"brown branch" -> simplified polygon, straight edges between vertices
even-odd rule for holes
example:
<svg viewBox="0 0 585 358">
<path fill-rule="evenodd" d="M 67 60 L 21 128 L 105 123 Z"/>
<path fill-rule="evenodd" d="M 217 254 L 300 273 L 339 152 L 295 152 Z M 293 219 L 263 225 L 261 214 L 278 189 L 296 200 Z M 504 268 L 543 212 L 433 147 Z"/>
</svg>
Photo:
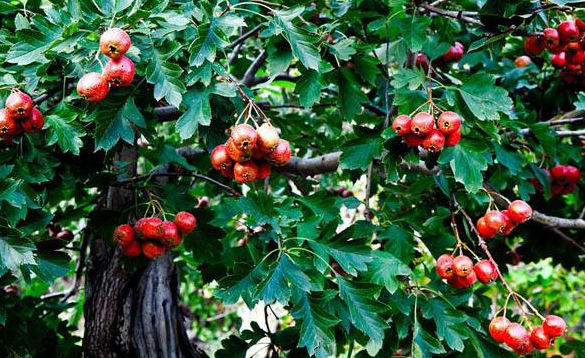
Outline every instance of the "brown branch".
<svg viewBox="0 0 585 358">
<path fill-rule="evenodd" d="M 564 240 L 578 249 L 585 254 L 585 247 L 584 247 L 578 243 L 573 239 L 563 232 L 556 228 L 555 228 L 551 230 L 554 232 Z"/>
<path fill-rule="evenodd" d="M 244 41 L 258 32 L 262 26 L 263 25 L 258 25 L 246 33 L 242 35 L 237 39 L 228 45 L 227 48 L 233 48 L 244 42 Z"/>
<path fill-rule="evenodd" d="M 254 80 L 256 74 L 262 65 L 265 63 L 267 56 L 266 50 L 262 50 L 253 62 L 245 73 L 242 79 L 241 84 L 245 86 L 250 86 Z"/>
<path fill-rule="evenodd" d="M 462 11 L 456 11 L 444 10 L 433 6 L 428 4 L 421 4 L 420 7 L 421 7 L 429 12 L 444 16 L 449 17 L 463 21 L 472 24 L 480 26 L 484 26 L 484 24 L 479 20 L 472 18 L 468 16 L 464 16 Z M 421 12 L 425 12 L 422 9 Z"/>
</svg>

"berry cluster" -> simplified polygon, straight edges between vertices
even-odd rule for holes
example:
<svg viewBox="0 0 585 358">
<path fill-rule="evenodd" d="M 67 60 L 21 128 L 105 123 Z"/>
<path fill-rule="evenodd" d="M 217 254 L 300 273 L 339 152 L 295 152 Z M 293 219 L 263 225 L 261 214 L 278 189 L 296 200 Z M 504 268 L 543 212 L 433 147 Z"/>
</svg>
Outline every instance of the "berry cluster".
<svg viewBox="0 0 585 358">
<path fill-rule="evenodd" d="M 195 216 L 188 212 L 183 211 L 176 214 L 173 221 L 164 221 L 157 217 L 147 217 L 139 219 L 133 226 L 126 224 L 121 225 L 116 228 L 113 234 L 113 241 L 120 246 L 124 255 L 130 257 L 135 257 L 139 256 L 141 252 L 149 259 L 155 259 L 163 255 L 166 250 L 176 247 L 182 242 L 181 234 L 188 234 L 192 232 L 197 224 L 197 220 Z"/>
<path fill-rule="evenodd" d="M 485 284 L 489 284 L 495 281 L 498 276 L 497 270 L 494 264 L 488 260 L 480 260 L 474 265 L 472 260 L 468 256 L 462 255 L 454 257 L 449 254 L 443 254 L 437 259 L 436 268 L 436 272 L 442 279 L 446 279 L 449 285 L 455 288 L 460 289 L 471 287 L 478 280 Z"/>
<path fill-rule="evenodd" d="M 442 56 L 442 57 L 432 62 L 440 66 L 445 65 L 451 62 L 456 62 L 460 61 L 464 54 L 465 48 L 461 43 L 455 41 L 455 44 L 448 49 Z M 424 52 L 419 52 L 417 55 L 415 65 L 420 68 L 424 69 L 425 72 L 428 72 L 430 62 L 428 57 Z"/>
<path fill-rule="evenodd" d="M 247 183 L 267 178 L 271 173 L 271 166 L 282 166 L 286 164 L 290 161 L 291 153 L 290 143 L 286 140 L 280 138 L 277 129 L 267 122 L 256 129 L 247 123 L 235 125 L 231 130 L 231 134 L 226 143 L 216 146 L 211 153 L 211 163 L 214 169 L 219 171 L 226 177 L 234 179 L 240 183 Z"/>
<path fill-rule="evenodd" d="M 553 55 L 551 61 L 552 66 L 556 68 L 561 69 L 560 76 L 565 82 L 572 84 L 584 84 L 585 78 L 585 72 L 582 71 L 585 64 L 585 42 L 582 41 L 585 34 L 585 22 L 578 19 L 574 21 L 568 20 L 563 22 L 556 28 L 545 28 L 541 34 L 534 34 L 527 37 L 524 43 L 524 49 L 527 54 L 533 56 L 538 56 L 546 49 L 550 51 Z"/>
<path fill-rule="evenodd" d="M 580 170 L 572 165 L 555 165 L 551 171 L 544 169 L 551 182 L 551 195 L 555 196 L 558 195 L 566 195 L 572 193 L 575 189 L 581 178 Z M 539 193 L 543 193 L 543 187 L 537 178 L 532 178 L 530 181 L 533 186 Z"/>
<path fill-rule="evenodd" d="M 4 144 L 11 144 L 13 139 L 24 132 L 31 133 L 36 133 L 42 129 L 44 125 L 44 117 L 38 108 L 36 108 L 32 99 L 29 95 L 18 90 L 13 90 L 5 102 L 5 108 L 0 109 L 0 138 Z"/>
<path fill-rule="evenodd" d="M 531 218 L 533 211 L 529 204 L 521 200 L 515 200 L 508 206 L 507 210 L 500 211 L 498 210 L 490 210 L 476 222 L 476 228 L 479 234 L 484 238 L 489 239 L 494 238 L 497 234 L 507 235 L 518 225 L 527 221 Z"/>
<path fill-rule="evenodd" d="M 513 323 L 504 316 L 497 316 L 493 318 L 489 326 L 489 330 L 490 334 L 495 341 L 506 344 L 519 355 L 523 355 L 531 353 L 535 349 L 546 349 L 554 345 L 554 339 L 563 335 L 567 328 L 565 321 L 560 317 L 553 315 L 549 315 L 543 321 L 542 325 L 532 328 L 530 333 L 525 327 L 518 323 Z"/>
<path fill-rule="evenodd" d="M 114 87 L 127 87 L 132 83 L 135 72 L 135 66 L 133 61 L 124 55 L 125 55 L 131 44 L 130 36 L 123 30 L 118 28 L 112 28 L 103 33 L 100 38 L 100 51 L 110 59 L 103 69 L 102 74 L 95 72 L 91 72 L 84 75 L 77 84 L 77 91 L 79 95 L 89 102 L 101 102 L 107 95 L 111 86 Z"/>
<path fill-rule="evenodd" d="M 460 129 L 461 123 L 460 117 L 457 113 L 450 111 L 445 111 L 440 114 L 436 123 L 433 115 L 426 112 L 420 112 L 412 117 L 405 115 L 400 115 L 395 118 L 392 125 L 393 130 L 398 134 L 402 136 L 406 144 L 411 147 L 423 146 L 428 152 L 440 152 L 445 146 L 449 147 L 457 145 L 461 137 Z"/>
</svg>

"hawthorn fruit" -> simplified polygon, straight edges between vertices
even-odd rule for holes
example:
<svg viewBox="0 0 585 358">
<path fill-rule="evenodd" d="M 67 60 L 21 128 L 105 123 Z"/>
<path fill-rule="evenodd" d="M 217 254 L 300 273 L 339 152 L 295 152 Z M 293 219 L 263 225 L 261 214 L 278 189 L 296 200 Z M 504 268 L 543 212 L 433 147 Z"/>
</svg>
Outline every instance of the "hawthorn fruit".
<svg viewBox="0 0 585 358">
<path fill-rule="evenodd" d="M 410 133 L 411 131 L 411 123 L 412 119 L 409 116 L 405 115 L 398 115 L 394 120 L 392 124 L 392 127 L 395 133 L 404 136 Z"/>
<path fill-rule="evenodd" d="M 122 57 L 129 49 L 131 44 L 131 40 L 128 34 L 123 30 L 119 28 L 111 28 L 106 31 L 101 35 L 100 40 L 100 49 L 102 53 L 112 59 L 118 59 Z"/>
<path fill-rule="evenodd" d="M 290 144 L 287 140 L 283 139 L 279 139 L 278 146 L 270 153 L 265 157 L 272 165 L 277 166 L 282 166 L 287 164 L 290 160 L 292 152 Z"/>
<path fill-rule="evenodd" d="M 217 170 L 222 170 L 227 169 L 233 167 L 234 162 L 228 154 L 226 150 L 226 146 L 224 144 L 220 144 L 213 149 L 211 153 L 211 163 L 213 168 Z"/>
<path fill-rule="evenodd" d="M 553 345 L 553 339 L 547 334 L 542 326 L 538 326 L 533 328 L 530 334 L 530 339 L 534 347 L 538 349 L 546 349 Z"/>
<path fill-rule="evenodd" d="M 525 202 L 521 200 L 514 200 L 509 206 L 507 212 L 508 217 L 515 223 L 518 224 L 523 223 L 529 220 L 532 216 L 533 211 L 531 207 Z"/>
<path fill-rule="evenodd" d="M 554 338 L 562 336 L 565 332 L 567 328 L 566 324 L 563 318 L 555 315 L 548 315 L 545 319 L 542 325 L 545 333 L 551 337 Z"/>
<path fill-rule="evenodd" d="M 463 277 L 470 275 L 473 271 L 473 261 L 468 257 L 464 255 L 461 255 L 454 258 L 453 261 L 452 268 L 453 266 L 453 271 L 456 276 Z"/>
<path fill-rule="evenodd" d="M 506 331 L 511 322 L 506 318 L 502 316 L 500 317 L 496 317 L 491 320 L 489 327 L 489 332 L 492 338 L 496 341 L 500 343 L 504 342 Z"/>
<path fill-rule="evenodd" d="M 17 91 L 11 93 L 7 98 L 5 102 L 5 109 L 8 115 L 14 120 L 23 120 L 29 118 L 31 115 L 34 107 L 34 103 L 31 97 L 27 94 L 17 90 Z"/>
<path fill-rule="evenodd" d="M 506 217 L 500 211 L 496 210 L 490 210 L 484 215 L 485 224 L 488 228 L 498 233 L 502 233 L 506 226 Z"/>
<path fill-rule="evenodd" d="M 253 126 L 246 124 L 237 124 L 232 130 L 230 137 L 235 148 L 243 152 L 250 152 L 256 147 L 257 137 L 257 133 Z"/>
<path fill-rule="evenodd" d="M 190 213 L 185 211 L 181 211 L 175 215 L 173 222 L 176 226 L 181 234 L 188 234 L 194 231 L 194 230 L 197 225 L 197 219 L 194 215 Z"/>
<path fill-rule="evenodd" d="M 149 259 L 156 259 L 162 256 L 165 252 L 165 247 L 161 244 L 154 241 L 149 241 L 142 242 L 142 254 Z"/>
<path fill-rule="evenodd" d="M 248 162 L 237 163 L 234 165 L 234 169 L 233 171 L 235 179 L 240 183 L 248 183 L 252 182 L 256 180 L 258 175 L 258 166 L 252 161 L 246 161 Z"/>
<path fill-rule="evenodd" d="M 44 117 L 40 110 L 33 108 L 32 112 L 30 117 L 22 121 L 21 124 L 22 127 L 25 132 L 32 134 L 39 132 L 44 126 Z"/>
<path fill-rule="evenodd" d="M 77 85 L 77 91 L 79 95 L 87 101 L 93 103 L 102 101 L 107 95 L 109 91 L 109 86 L 107 81 L 105 77 L 97 72 L 91 72 L 84 75 L 80 80 Z"/>
<path fill-rule="evenodd" d="M 124 248 L 130 245 L 134 240 L 134 231 L 131 225 L 127 224 L 119 225 L 114 231 L 113 236 L 113 242 Z"/>
<path fill-rule="evenodd" d="M 134 78 L 135 72 L 135 66 L 133 61 L 125 56 L 123 56 L 118 59 L 111 59 L 106 65 L 104 69 L 104 75 L 108 83 L 113 87 L 125 87 L 130 86 Z"/>
<path fill-rule="evenodd" d="M 474 269 L 475 274 L 477 275 L 477 279 L 484 284 L 489 284 L 495 281 L 498 277 L 497 270 L 495 266 L 491 261 L 487 260 L 481 260 L 475 264 Z"/>
<path fill-rule="evenodd" d="M 136 257 L 140 255 L 141 251 L 141 247 L 140 242 L 139 242 L 135 240 L 131 242 L 128 246 L 124 247 L 122 247 L 122 254 L 128 257 Z"/>
<path fill-rule="evenodd" d="M 515 351 L 519 351 L 523 352 L 525 349 L 525 347 L 531 346 L 530 335 L 524 327 L 518 323 L 513 322 L 509 324 L 504 334 L 504 343 Z"/>
<path fill-rule="evenodd" d="M 460 116 L 456 113 L 451 111 L 445 111 L 439 115 L 437 124 L 439 129 L 442 133 L 446 135 L 450 135 L 458 131 L 459 131 L 461 124 L 461 120 Z"/>
<path fill-rule="evenodd" d="M 279 143 L 279 134 L 277 129 L 268 123 L 264 123 L 256 130 L 257 134 L 257 146 L 260 152 L 265 153 L 270 153 L 276 149 Z"/>
<path fill-rule="evenodd" d="M 443 279 L 449 279 L 454 276 L 453 265 L 453 258 L 451 255 L 447 254 L 443 254 L 437 259 L 436 266 L 436 270 L 438 275 Z"/>
<path fill-rule="evenodd" d="M 423 137 L 429 134 L 433 129 L 435 125 L 434 119 L 429 113 L 423 112 L 419 112 L 412 118 L 411 125 L 411 132 L 419 136 Z"/>
<path fill-rule="evenodd" d="M 18 123 L 9 115 L 6 109 L 0 109 L 0 137 L 3 139 L 11 139 L 21 133 L 22 129 Z"/>
<path fill-rule="evenodd" d="M 136 237 L 143 240 L 161 240 L 163 236 L 164 232 L 163 222 L 160 218 L 154 217 L 146 217 L 138 220 L 134 226 L 134 229 Z"/>
</svg>

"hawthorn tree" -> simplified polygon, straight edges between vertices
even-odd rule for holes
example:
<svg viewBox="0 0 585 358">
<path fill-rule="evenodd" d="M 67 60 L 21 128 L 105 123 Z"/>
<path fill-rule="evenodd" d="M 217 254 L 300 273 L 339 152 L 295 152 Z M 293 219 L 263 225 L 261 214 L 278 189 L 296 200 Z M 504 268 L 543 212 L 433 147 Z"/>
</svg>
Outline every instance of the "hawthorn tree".
<svg viewBox="0 0 585 358">
<path fill-rule="evenodd" d="M 242 303 L 250 308 L 263 304 L 266 322 L 252 323 L 251 329 L 225 338 L 214 357 L 242 357 L 262 349 L 267 357 L 511 357 L 515 354 L 487 331 L 492 318 L 505 316 L 527 328 L 540 326 L 547 315 L 563 316 L 569 332 L 550 349 L 535 351 L 534 355 L 568 354 L 585 357 L 582 309 L 583 276 L 552 276 L 556 291 L 515 281 L 508 268 L 548 259 L 569 273 L 583 269 L 585 213 L 579 170 L 583 164 L 585 94 L 580 80 L 582 22 L 573 22 L 585 13 L 570 1 L 371 1 L 60 0 L 0 1 L 0 100 L 7 107 L 0 122 L 0 279 L 0 352 L 7 357 L 207 357 L 186 317 L 213 312 L 186 304 L 211 291 L 210 307 Z M 269 178 L 242 184 L 212 169 L 210 152 L 228 139 L 236 122 L 254 125 L 270 122 L 293 149 L 287 165 L 272 166 Z M 167 220 L 183 210 L 197 217 L 197 229 L 182 236 L 183 244 L 155 259 L 131 256 L 113 241 L 115 227 L 152 216 Z M 100 37 L 111 28 L 128 34 L 132 46 L 121 52 L 130 69 L 108 70 L 118 48 L 100 47 Z M 531 205 L 530 221 L 490 229 L 516 199 Z M 443 281 L 452 269 L 494 284 Z M 442 254 L 465 255 L 472 259 L 440 266 Z M 96 71 L 91 86 L 79 84 L 81 77 Z M 21 118 L 11 119 L 13 108 L 26 110 Z M 552 331 L 545 323 L 544 346 Z M 472 271 L 475 261 L 483 262 L 480 270 Z M 33 104 L 37 118 L 29 123 Z M 481 217 L 489 226 L 475 225 Z M 279 322 L 275 332 L 268 320 Z"/>
</svg>

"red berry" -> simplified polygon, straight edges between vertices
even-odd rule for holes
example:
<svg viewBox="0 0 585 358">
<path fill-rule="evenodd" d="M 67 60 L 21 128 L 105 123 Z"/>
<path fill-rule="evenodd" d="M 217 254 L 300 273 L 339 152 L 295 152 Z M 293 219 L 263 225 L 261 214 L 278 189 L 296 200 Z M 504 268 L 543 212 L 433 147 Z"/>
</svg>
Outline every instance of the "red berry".
<svg viewBox="0 0 585 358">
<path fill-rule="evenodd" d="M 135 224 L 134 229 L 135 234 L 139 239 L 146 240 L 158 240 L 162 239 L 164 232 L 163 221 L 156 217 L 147 217 L 139 219 Z"/>
<path fill-rule="evenodd" d="M 511 323 L 508 319 L 502 316 L 503 317 L 496 317 L 491 320 L 489 327 L 489 332 L 492 338 L 496 341 L 501 343 L 505 341 L 504 340 L 506 330 Z"/>
<path fill-rule="evenodd" d="M 221 175 L 225 177 L 230 179 L 234 179 L 234 175 L 233 168 L 232 166 L 231 168 L 223 169 L 220 170 Z"/>
<path fill-rule="evenodd" d="M 8 113 L 5 109 L 0 109 L 0 136 L 3 140 L 10 139 L 18 135 L 22 132 L 22 128 Z"/>
<path fill-rule="evenodd" d="M 552 176 L 555 181 L 560 183 L 564 183 L 567 181 L 566 174 L 566 167 L 563 165 L 555 165 L 551 171 Z"/>
<path fill-rule="evenodd" d="M 503 235 L 507 235 L 515 228 L 516 224 L 512 220 L 509 215 L 509 211 L 507 210 L 502 210 L 502 214 L 505 216 L 506 220 L 506 224 L 501 234 Z"/>
<path fill-rule="evenodd" d="M 226 169 L 232 167 L 234 163 L 228 154 L 226 150 L 226 146 L 224 144 L 220 144 L 213 149 L 211 153 L 211 163 L 213 168 L 217 170 L 221 170 Z"/>
<path fill-rule="evenodd" d="M 241 163 L 236 163 L 234 166 L 234 176 L 236 180 L 240 183 L 247 183 L 252 182 L 256 180 L 258 175 L 258 166 L 252 161 L 249 161 Z"/>
<path fill-rule="evenodd" d="M 530 180 L 530 182 L 535 189 L 536 190 L 539 192 L 541 192 L 543 191 L 543 187 L 539 180 L 535 177 Z M 553 178 L 551 173 L 548 169 L 544 169 L 544 171 L 548 177 L 549 178 L 549 182 L 553 183 Z"/>
<path fill-rule="evenodd" d="M 271 172 L 271 165 L 263 161 L 256 165 L 258 165 L 258 170 L 257 179 L 259 180 L 263 180 L 270 176 Z"/>
<path fill-rule="evenodd" d="M 482 238 L 489 239 L 493 238 L 497 235 L 497 231 L 492 229 L 493 228 L 488 227 L 484 217 L 482 217 L 477 221 L 476 226 L 476 228 Z"/>
<path fill-rule="evenodd" d="M 446 136 L 445 142 L 445 146 L 448 147 L 452 147 L 456 146 L 459 142 L 461 138 L 461 133 L 458 129 L 458 131 L 454 132 L 451 134 Z"/>
<path fill-rule="evenodd" d="M 580 182 L 581 175 L 579 169 L 571 165 L 567 165 L 566 167 L 565 165 L 565 177 L 568 183 L 572 184 L 576 184 Z"/>
<path fill-rule="evenodd" d="M 443 133 L 437 129 L 433 129 L 430 134 L 425 137 L 422 142 L 422 146 L 428 151 L 434 153 L 439 152 L 443 149 L 445 142 L 445 137 Z"/>
<path fill-rule="evenodd" d="M 577 78 L 575 74 L 567 70 L 562 70 L 559 74 L 561 78 L 565 83 L 570 84 L 574 84 L 577 82 Z"/>
<path fill-rule="evenodd" d="M 525 39 L 524 44 L 524 50 L 528 55 L 533 56 L 537 56 L 541 54 L 544 50 L 545 46 L 545 42 L 543 41 L 543 37 L 538 35 L 531 35 Z"/>
<path fill-rule="evenodd" d="M 560 194 L 563 195 L 567 195 L 571 193 L 576 189 L 576 185 L 574 184 L 567 184 L 565 185 L 560 187 Z"/>
<path fill-rule="evenodd" d="M 551 65 L 556 68 L 562 68 L 564 67 L 566 63 L 565 52 L 561 52 L 561 53 L 553 55 L 551 61 Z"/>
<path fill-rule="evenodd" d="M 33 108 L 32 114 L 29 118 L 22 121 L 21 126 L 26 132 L 31 134 L 36 133 L 42 129 L 44 125 L 44 118 L 41 112 L 37 108 Z"/>
<path fill-rule="evenodd" d="M 577 26 L 580 32 L 581 33 L 585 33 L 585 22 L 584 22 L 580 19 L 577 18 L 575 21 L 575 23 Z"/>
<path fill-rule="evenodd" d="M 543 328 L 546 334 L 553 338 L 559 337 L 563 335 L 567 328 L 566 324 L 563 318 L 555 315 L 548 315 L 543 323 Z"/>
<path fill-rule="evenodd" d="M 525 202 L 521 200 L 515 200 L 509 205 L 508 210 L 508 215 L 510 219 L 514 222 L 518 224 L 523 223 L 527 221 L 531 218 L 533 211 L 531 207 Z"/>
<path fill-rule="evenodd" d="M 459 61 L 463 57 L 464 51 L 464 47 L 461 43 L 457 42 L 452 46 L 443 54 L 443 58 L 448 61 L 455 61 L 455 62 Z"/>
<path fill-rule="evenodd" d="M 403 136 L 411 132 L 411 123 L 412 119 L 407 115 L 398 115 L 394 120 L 392 124 L 392 127 L 394 131 L 398 134 Z"/>
<path fill-rule="evenodd" d="M 283 166 L 287 164 L 290 160 L 292 152 L 289 141 L 283 139 L 279 139 L 279 143 L 277 147 L 270 153 L 266 156 L 266 160 L 275 166 Z"/>
<path fill-rule="evenodd" d="M 534 347 L 531 340 L 529 339 L 526 343 L 519 347 L 515 349 L 513 349 L 516 354 L 521 355 L 526 355 L 532 353 L 534 349 Z"/>
<path fill-rule="evenodd" d="M 453 258 L 451 255 L 447 254 L 443 254 L 437 259 L 436 266 L 436 270 L 438 275 L 443 279 L 448 279 L 454 276 L 453 265 Z"/>
<path fill-rule="evenodd" d="M 271 153 L 278 146 L 280 137 L 277 129 L 268 123 L 264 123 L 256 130 L 257 136 L 257 147 L 261 153 Z"/>
<path fill-rule="evenodd" d="M 136 257 L 140 255 L 141 251 L 141 247 L 140 242 L 135 240 L 131 242 L 128 246 L 124 247 L 122 247 L 122 254 L 128 257 Z"/>
<path fill-rule="evenodd" d="M 253 126 L 246 124 L 239 124 L 233 127 L 230 138 L 232 139 L 233 144 L 235 148 L 241 151 L 252 151 L 256 147 L 257 139 L 257 133 Z"/>
<path fill-rule="evenodd" d="M 113 241 L 117 244 L 122 247 L 126 247 L 130 245 L 134 240 L 134 232 L 132 226 L 127 224 L 119 225 L 114 231 L 113 236 Z"/>
<path fill-rule="evenodd" d="M 510 323 L 507 328 L 504 335 L 504 341 L 508 346 L 514 350 L 522 350 L 522 348 L 531 344 L 530 340 L 530 336 L 527 330 L 521 325 L 517 323 Z"/>
<path fill-rule="evenodd" d="M 415 115 L 412 119 L 411 124 L 411 132 L 419 136 L 424 137 L 428 135 L 433 129 L 435 124 L 434 118 L 428 113 L 424 112 L 420 112 Z"/>
<path fill-rule="evenodd" d="M 580 33 L 579 29 L 574 21 L 563 21 L 557 28 L 560 38 L 561 43 L 568 43 L 578 41 Z"/>
<path fill-rule="evenodd" d="M 492 230 L 498 233 L 502 233 L 505 228 L 506 224 L 506 218 L 500 211 L 492 210 L 487 212 L 484 218 L 486 226 Z"/>
<path fill-rule="evenodd" d="M 495 281 L 498 277 L 497 270 L 495 266 L 491 261 L 487 260 L 482 260 L 476 263 L 474 267 L 474 271 L 477 275 L 477 279 L 484 284 L 489 284 Z"/>
<path fill-rule="evenodd" d="M 100 74 L 96 72 L 90 72 L 81 78 L 77 85 L 77 91 L 80 96 L 89 102 L 99 102 L 103 100 L 107 95 L 109 91 L 109 86 L 107 81 L 105 77 Z"/>
<path fill-rule="evenodd" d="M 529 56 L 523 55 L 524 56 L 520 56 L 515 59 L 514 63 L 517 68 L 522 68 L 526 67 L 532 62 Z"/>
<path fill-rule="evenodd" d="M 114 87 L 125 87 L 130 86 L 134 78 L 135 72 L 135 66 L 133 61 L 127 57 L 123 56 L 118 59 L 111 59 L 106 65 L 104 69 L 104 75 L 108 83 L 109 83 Z"/>
<path fill-rule="evenodd" d="M 416 61 L 415 65 L 420 68 L 423 68 L 425 72 L 428 72 L 429 68 L 429 60 L 426 54 L 419 52 L 417 55 Z"/>
<path fill-rule="evenodd" d="M 572 65 L 581 66 L 585 60 L 585 53 L 581 47 L 580 43 L 569 43 L 566 48 L 565 53 L 565 57 L 566 65 Z M 576 68 L 575 71 L 582 71 Z"/>
<path fill-rule="evenodd" d="M 530 338 L 532 343 L 535 348 L 540 349 L 545 349 L 549 348 L 552 344 L 553 343 L 553 339 L 547 334 L 542 326 L 536 326 L 531 332 Z"/>
<path fill-rule="evenodd" d="M 440 131 L 445 135 L 449 135 L 459 130 L 461 125 L 461 120 L 460 116 L 456 113 L 451 111 L 445 111 L 439 115 L 437 124 Z"/>
<path fill-rule="evenodd" d="M 15 120 L 21 120 L 26 119 L 31 116 L 34 105 L 32 98 L 27 94 L 19 91 L 15 91 L 9 95 L 5 102 L 5 108 L 9 116 Z"/>
<path fill-rule="evenodd" d="M 113 28 L 106 31 L 101 35 L 100 40 L 100 49 L 103 54 L 113 59 L 118 59 L 122 57 L 127 51 L 131 45 L 131 41 L 129 36 L 124 30 L 117 28 Z"/>
<path fill-rule="evenodd" d="M 190 213 L 185 211 L 181 211 L 175 215 L 175 217 L 173 221 L 176 226 L 181 234 L 188 234 L 192 232 L 197 225 L 197 219 L 194 215 Z"/>
<path fill-rule="evenodd" d="M 164 254 L 165 250 L 165 247 L 161 244 L 157 242 L 151 241 L 146 241 L 142 243 L 142 251 L 145 257 L 149 259 L 156 259 L 160 257 Z"/>
<path fill-rule="evenodd" d="M 560 37 L 558 31 L 554 28 L 547 28 L 543 31 L 545 47 L 550 50 L 555 48 L 559 46 L 560 42 Z"/>
<path fill-rule="evenodd" d="M 167 246 L 173 248 L 179 245 L 182 240 L 175 222 L 165 221 L 163 223 L 164 232 L 162 237 L 161 242 Z"/>
<path fill-rule="evenodd" d="M 456 256 L 453 260 L 453 271 L 456 276 L 463 277 L 470 275 L 473 271 L 473 261 L 468 257 L 464 255 Z"/>
<path fill-rule="evenodd" d="M 459 276 L 454 276 L 447 280 L 448 284 L 457 289 L 464 289 L 470 287 L 476 282 L 477 278 L 476 274 L 472 271 L 469 275 L 463 277 Z"/>
<path fill-rule="evenodd" d="M 232 138 L 230 137 L 227 141 L 225 145 L 225 148 L 226 152 L 231 159 L 236 162 L 242 162 L 249 161 L 252 157 L 252 151 L 242 151 L 238 149 L 237 148 L 234 144 Z"/>
<path fill-rule="evenodd" d="M 423 138 L 411 133 L 409 133 L 403 137 L 403 139 L 407 146 L 412 147 L 417 147 L 421 145 L 422 145 Z"/>
</svg>

